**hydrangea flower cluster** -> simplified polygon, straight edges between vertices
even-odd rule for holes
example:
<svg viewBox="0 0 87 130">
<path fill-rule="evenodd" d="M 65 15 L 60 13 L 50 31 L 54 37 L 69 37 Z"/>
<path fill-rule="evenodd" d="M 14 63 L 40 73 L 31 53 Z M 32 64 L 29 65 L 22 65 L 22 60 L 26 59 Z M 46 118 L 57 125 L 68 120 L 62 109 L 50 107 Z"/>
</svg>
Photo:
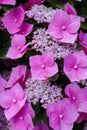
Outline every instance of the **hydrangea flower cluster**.
<svg viewBox="0 0 87 130">
<path fill-rule="evenodd" d="M 86 130 L 87 128 L 86 124 L 87 118 L 87 28 L 84 30 L 84 25 L 86 22 L 84 14 L 80 16 L 80 12 L 78 10 L 78 6 L 82 6 L 84 5 L 83 1 L 79 0 L 74 1 L 72 5 L 69 3 L 64 1 L 60 1 L 40 0 L 27 0 L 27 2 L 23 1 L 11 0 L 0 0 L 0 45 L 1 43 L 0 50 L 0 130 Z"/>
</svg>

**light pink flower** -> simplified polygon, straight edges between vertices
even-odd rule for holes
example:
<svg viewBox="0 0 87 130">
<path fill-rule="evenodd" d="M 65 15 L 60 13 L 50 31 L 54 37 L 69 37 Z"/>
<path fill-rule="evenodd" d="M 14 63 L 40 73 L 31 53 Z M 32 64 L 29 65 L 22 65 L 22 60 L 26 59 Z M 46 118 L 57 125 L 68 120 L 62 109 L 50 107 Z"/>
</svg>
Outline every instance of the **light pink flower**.
<svg viewBox="0 0 87 130">
<path fill-rule="evenodd" d="M 26 97 L 21 86 L 17 83 L 17 84 L 13 86 L 10 90 L 3 91 L 0 95 L 0 105 L 5 109 L 4 112 L 7 119 L 8 120 L 9 120 L 17 114 L 24 105 L 26 100 Z"/>
<path fill-rule="evenodd" d="M 18 34 L 21 34 L 25 36 L 26 36 L 31 33 L 33 28 L 33 24 L 28 24 L 30 23 L 23 22 L 23 23 L 20 27 L 20 31 L 16 33 Z"/>
<path fill-rule="evenodd" d="M 63 11 L 64 10 L 59 9 L 55 14 L 53 20 L 51 24 L 49 24 L 47 31 L 47 33 L 54 37 L 58 39 L 58 41 L 66 43 L 72 43 L 72 44 L 74 43 L 76 39 L 78 34 L 77 32 L 80 27 L 80 19 L 79 17 L 74 15 L 70 15 Z"/>
<path fill-rule="evenodd" d="M 0 76 L 0 94 L 3 90 L 4 92 L 5 87 L 7 83 L 7 81 Z"/>
<path fill-rule="evenodd" d="M 12 34 L 13 34 L 19 31 L 20 29 L 21 24 L 22 25 L 24 19 L 25 13 L 22 7 L 20 6 L 16 8 L 15 8 L 11 11 L 10 12 L 5 14 L 5 15 L 2 19 L 2 21 L 5 27 L 11 35 Z"/>
<path fill-rule="evenodd" d="M 15 5 L 16 1 L 17 0 L 0 0 L 0 4 L 13 5 Z"/>
<path fill-rule="evenodd" d="M 85 33 L 81 31 L 80 32 L 79 37 L 80 43 L 83 49 L 87 56 L 87 33 Z"/>
<path fill-rule="evenodd" d="M 79 81 L 82 80 L 87 79 L 87 57 L 83 51 L 78 51 L 80 52 L 76 52 L 72 54 L 70 54 L 64 58 L 64 71 L 67 76 L 70 80 L 71 82 L 75 81 Z"/>
<path fill-rule="evenodd" d="M 58 72 L 58 67 L 56 63 L 54 62 L 54 58 L 52 53 L 50 52 L 45 52 L 44 54 L 40 55 L 31 56 L 30 59 L 31 72 L 32 78 L 37 79 L 44 80 L 54 75 Z"/>
<path fill-rule="evenodd" d="M 29 10 L 31 6 L 35 5 L 36 4 L 40 5 L 42 2 L 42 0 L 30 0 L 26 3 L 21 5 L 23 6 L 22 7 L 26 10 Z"/>
<path fill-rule="evenodd" d="M 16 66 L 15 68 L 12 68 L 12 72 L 10 76 L 10 78 L 7 83 L 6 88 L 8 88 L 13 87 L 16 83 L 20 83 L 22 86 L 24 81 L 25 81 L 26 77 L 27 67 L 24 65 L 18 65 L 20 66 Z"/>
<path fill-rule="evenodd" d="M 10 121 L 10 122 L 12 126 L 12 130 L 33 130 L 34 126 L 33 125 L 32 118 L 34 118 L 35 114 L 30 104 L 25 104 L 22 108 L 16 115 L 16 116 L 13 117 Z"/>
<path fill-rule="evenodd" d="M 69 101 L 73 106 L 74 104 L 74 106 L 78 111 L 79 103 L 79 95 L 78 97 L 80 90 L 81 92 L 81 89 L 77 83 L 73 82 L 73 83 L 68 84 L 65 89 L 65 93 L 68 97 Z"/>
<path fill-rule="evenodd" d="M 73 106 L 72 108 L 72 105 L 65 99 L 62 100 L 57 103 L 49 104 L 47 107 L 47 114 L 49 118 L 49 122 L 51 127 L 55 130 L 72 130 L 73 126 L 73 124 L 76 120 L 77 119 L 79 114 L 78 115 L 77 110 L 76 112 Z"/>
<path fill-rule="evenodd" d="M 8 50 L 6 57 L 10 58 L 11 59 L 16 59 L 20 58 L 25 54 L 28 49 L 28 47 L 27 49 L 28 44 L 25 45 L 26 41 L 26 39 L 24 35 L 16 34 L 12 37 L 11 46 Z"/>
<path fill-rule="evenodd" d="M 68 14 L 72 15 L 70 14 L 75 15 L 77 15 L 80 19 L 81 22 L 84 22 L 86 20 L 82 17 L 79 17 L 77 14 L 77 12 L 75 8 L 71 5 L 71 4 L 67 3 L 64 5 L 64 9 Z"/>
<path fill-rule="evenodd" d="M 32 130 L 50 130 L 46 124 L 42 121 L 40 121 L 38 125 L 34 127 L 34 129 Z"/>
</svg>

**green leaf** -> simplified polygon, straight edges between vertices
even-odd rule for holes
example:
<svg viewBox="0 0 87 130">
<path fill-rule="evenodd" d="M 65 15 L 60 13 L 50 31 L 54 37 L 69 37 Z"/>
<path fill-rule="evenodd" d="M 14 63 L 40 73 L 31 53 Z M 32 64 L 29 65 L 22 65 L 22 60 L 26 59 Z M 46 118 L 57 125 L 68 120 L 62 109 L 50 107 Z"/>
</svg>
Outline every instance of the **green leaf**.
<svg viewBox="0 0 87 130">
<path fill-rule="evenodd" d="M 64 8 L 64 4 L 68 2 L 73 5 L 75 4 L 75 0 L 47 0 L 47 2 L 49 2 L 53 8 L 59 8 L 63 9 Z"/>
<path fill-rule="evenodd" d="M 6 31 L 2 31 L 4 32 L 0 32 L 0 59 L 7 59 L 6 56 L 8 50 L 11 45 L 10 46 L 11 41 L 10 36 Z"/>
</svg>

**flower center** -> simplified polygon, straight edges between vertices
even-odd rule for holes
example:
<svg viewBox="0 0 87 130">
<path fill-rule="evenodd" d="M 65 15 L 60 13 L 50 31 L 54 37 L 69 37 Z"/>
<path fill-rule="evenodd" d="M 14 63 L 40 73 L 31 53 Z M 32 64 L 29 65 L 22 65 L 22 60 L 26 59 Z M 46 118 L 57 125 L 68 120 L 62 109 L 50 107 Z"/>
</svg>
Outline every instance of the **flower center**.
<svg viewBox="0 0 87 130">
<path fill-rule="evenodd" d="M 21 33 L 24 34 L 24 31 Z"/>
<path fill-rule="evenodd" d="M 42 66 L 43 70 L 45 67 L 45 65 L 43 63 Z"/>
<path fill-rule="evenodd" d="M 23 120 L 24 119 L 23 116 L 20 116 L 20 120 Z"/>
<path fill-rule="evenodd" d="M 79 67 L 76 65 L 74 65 L 74 69 L 77 69 Z"/>
<path fill-rule="evenodd" d="M 65 30 L 66 28 L 66 26 L 62 26 L 62 30 Z"/>
<path fill-rule="evenodd" d="M 15 24 L 17 21 L 17 19 L 14 19 Z"/>
<path fill-rule="evenodd" d="M 15 77 L 18 79 L 19 79 L 19 76 Z"/>
<path fill-rule="evenodd" d="M 18 50 L 22 49 L 20 48 L 22 47 L 18 46 Z"/>
<path fill-rule="evenodd" d="M 83 44 L 85 44 L 85 41 L 83 41 Z"/>
<path fill-rule="evenodd" d="M 59 118 L 62 119 L 63 117 L 62 113 L 61 115 L 60 113 Z"/>
<path fill-rule="evenodd" d="M 16 103 L 18 101 L 15 99 L 13 99 L 13 103 Z"/>
<path fill-rule="evenodd" d="M 74 100 L 76 100 L 76 97 L 74 96 L 71 98 Z"/>
</svg>

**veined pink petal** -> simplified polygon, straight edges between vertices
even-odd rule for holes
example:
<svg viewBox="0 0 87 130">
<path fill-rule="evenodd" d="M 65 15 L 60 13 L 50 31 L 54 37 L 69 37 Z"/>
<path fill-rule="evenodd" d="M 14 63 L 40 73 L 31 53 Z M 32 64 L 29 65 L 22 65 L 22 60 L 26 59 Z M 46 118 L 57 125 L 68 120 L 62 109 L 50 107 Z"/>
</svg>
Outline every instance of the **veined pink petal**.
<svg viewBox="0 0 87 130">
<path fill-rule="evenodd" d="M 14 9 L 10 12 L 5 14 L 5 15 L 2 19 L 2 21 L 6 29 L 7 29 L 10 34 L 13 34 L 19 31 L 21 29 L 19 28 L 23 22 L 25 14 L 25 13 L 22 7 L 20 6 Z"/>
<path fill-rule="evenodd" d="M 30 34 L 32 32 L 33 28 L 34 25 L 32 24 L 26 23 L 24 21 L 20 28 L 20 31 L 16 33 L 21 34 L 25 36 L 26 36 Z"/>
<path fill-rule="evenodd" d="M 33 56 L 29 58 L 30 60 L 30 66 L 32 66 L 32 69 L 36 70 L 36 71 L 40 69 L 42 64 L 41 60 L 40 56 L 41 57 L 40 55 L 36 55 L 34 56 Z"/>
<path fill-rule="evenodd" d="M 12 37 L 11 46 L 19 50 L 25 45 L 26 41 L 26 39 L 24 35 L 16 34 Z"/>
<path fill-rule="evenodd" d="M 1 6 L 2 4 L 11 5 L 15 5 L 16 4 L 16 0 L 0 0 L 0 2 Z"/>
<path fill-rule="evenodd" d="M 3 78 L 0 76 L 0 94 L 3 90 L 4 92 L 5 87 L 7 83 L 7 81 Z"/>
<path fill-rule="evenodd" d="M 48 34 L 58 39 L 62 39 L 63 38 L 63 34 L 61 30 L 58 26 L 55 26 L 55 23 L 51 23 L 48 27 L 47 32 Z"/>
<path fill-rule="evenodd" d="M 45 64 L 45 65 L 50 67 L 50 66 L 54 65 L 54 57 L 52 53 L 50 52 L 45 52 L 44 54 L 43 52 L 41 59 L 43 64 Z"/>
<path fill-rule="evenodd" d="M 64 9 L 68 14 L 77 15 L 77 13 L 74 7 L 68 3 L 67 2 L 64 6 Z"/>
<path fill-rule="evenodd" d="M 78 16 L 70 15 L 71 21 L 71 22 L 67 28 L 67 30 L 68 32 L 73 34 L 77 32 L 79 30 L 80 26 L 80 18 Z"/>
<path fill-rule="evenodd" d="M 24 105 L 26 100 L 26 96 L 25 95 L 24 99 L 16 101 L 18 102 L 14 104 L 12 104 L 12 105 L 9 109 L 5 109 L 4 112 L 5 116 L 7 119 L 8 120 L 9 120 L 15 116 L 21 109 Z"/>
<path fill-rule="evenodd" d="M 58 39 L 58 41 L 66 43 L 69 43 L 74 44 L 77 38 L 78 34 L 78 33 L 71 34 L 66 31 L 62 34 L 64 34 L 64 37 L 62 39 Z"/>
</svg>

